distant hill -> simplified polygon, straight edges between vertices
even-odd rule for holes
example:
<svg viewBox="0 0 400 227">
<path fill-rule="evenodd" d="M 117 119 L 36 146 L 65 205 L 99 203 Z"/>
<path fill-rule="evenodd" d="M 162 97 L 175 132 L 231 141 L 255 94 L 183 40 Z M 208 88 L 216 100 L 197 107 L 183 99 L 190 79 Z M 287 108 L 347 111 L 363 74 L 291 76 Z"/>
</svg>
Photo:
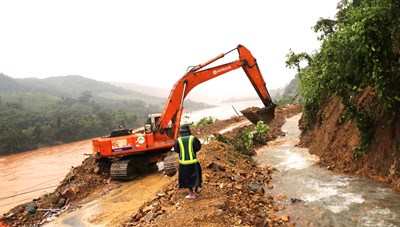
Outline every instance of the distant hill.
<svg viewBox="0 0 400 227">
<path fill-rule="evenodd" d="M 1 73 L 0 74 L 0 91 L 11 92 L 13 92 L 26 91 L 27 89 L 24 85 L 17 82 L 16 80 Z"/>
<path fill-rule="evenodd" d="M 98 81 L 80 76 L 67 76 L 53 77 L 42 79 L 33 78 L 15 79 L 0 73 L 0 92 L 5 93 L 9 92 L 28 93 L 39 93 L 62 97 L 79 98 L 83 92 L 90 92 L 94 100 L 107 102 L 127 100 L 141 100 L 146 103 L 159 105 L 166 100 L 162 98 L 144 94 L 130 90 L 115 86 L 105 82 Z"/>
<path fill-rule="evenodd" d="M 171 90 L 169 89 L 162 88 L 156 87 L 146 86 L 132 83 L 120 82 L 107 82 L 118 87 L 122 87 L 122 88 L 134 91 L 145 94 L 151 94 L 154 96 L 158 97 L 162 97 L 164 98 L 169 96 Z"/>
<path fill-rule="evenodd" d="M 232 97 L 228 99 L 222 101 L 222 103 L 242 102 L 249 101 L 257 101 L 261 99 L 259 97 L 256 93 L 254 96 L 248 97 L 239 97 L 241 98 Z M 282 94 L 284 91 L 284 89 L 280 88 L 276 89 L 274 89 L 268 90 L 271 97 L 274 102 L 279 99 L 281 98 Z"/>
<path fill-rule="evenodd" d="M 170 90 L 163 88 L 147 86 L 132 83 L 118 82 L 107 82 L 109 83 L 116 86 L 126 89 L 141 93 L 148 95 L 152 95 L 158 97 L 160 97 L 166 100 L 170 94 L 171 90 Z M 186 110 L 194 111 L 203 109 L 208 108 L 214 107 L 214 105 L 210 105 L 202 102 L 197 102 L 190 99 L 185 99 L 185 101 L 184 106 Z"/>
<path fill-rule="evenodd" d="M 62 98 L 72 98 L 77 99 L 86 92 L 90 92 L 91 98 L 96 101 L 109 103 L 127 101 L 133 100 L 140 101 L 144 103 L 159 106 L 160 111 L 163 108 L 170 91 L 164 89 L 153 87 L 149 87 L 128 83 L 123 83 L 119 84 L 110 82 L 103 82 L 75 75 L 52 77 L 43 79 L 31 78 L 19 78 L 15 79 L 0 73 L 0 101 L 7 102 L 19 103 L 27 106 L 31 105 L 40 108 L 40 107 L 56 101 Z M 185 108 L 192 111 L 207 108 L 213 106 L 203 103 L 197 102 L 187 99 L 185 102 Z"/>
</svg>

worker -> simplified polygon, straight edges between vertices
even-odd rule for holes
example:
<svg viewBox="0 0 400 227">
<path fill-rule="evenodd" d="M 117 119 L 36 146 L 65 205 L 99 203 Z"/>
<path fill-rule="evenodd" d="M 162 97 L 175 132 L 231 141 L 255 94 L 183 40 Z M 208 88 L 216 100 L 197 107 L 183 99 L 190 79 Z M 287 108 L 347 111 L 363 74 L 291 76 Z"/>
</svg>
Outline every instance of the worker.
<svg viewBox="0 0 400 227">
<path fill-rule="evenodd" d="M 180 136 L 175 142 L 174 147 L 175 152 L 179 153 L 179 172 L 178 174 L 179 188 L 188 188 L 190 192 L 189 195 L 186 195 L 185 198 L 190 199 L 194 199 L 199 196 L 198 188 L 202 186 L 202 172 L 200 164 L 197 158 L 197 153 L 201 148 L 201 143 L 197 137 L 191 135 L 190 126 L 186 124 L 181 126 L 179 130 Z"/>
</svg>

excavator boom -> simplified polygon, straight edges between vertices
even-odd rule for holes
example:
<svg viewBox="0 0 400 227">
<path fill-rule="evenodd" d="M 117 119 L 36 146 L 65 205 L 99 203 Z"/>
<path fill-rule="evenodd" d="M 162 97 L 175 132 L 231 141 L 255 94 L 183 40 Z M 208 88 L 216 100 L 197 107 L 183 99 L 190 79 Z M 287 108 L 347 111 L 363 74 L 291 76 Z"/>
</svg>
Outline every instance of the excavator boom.
<svg viewBox="0 0 400 227">
<path fill-rule="evenodd" d="M 176 82 L 168 98 L 161 116 L 157 125 L 161 133 L 171 119 L 173 122 L 173 128 L 174 138 L 177 138 L 180 121 L 183 109 L 183 101 L 190 91 L 199 84 L 239 68 L 243 68 L 243 69 L 260 98 L 267 109 L 269 118 L 273 118 L 273 114 L 275 106 L 268 91 L 264 80 L 256 60 L 252 55 L 250 51 L 242 45 L 238 45 L 236 48 L 224 54 L 221 54 L 214 58 L 189 70 L 181 79 Z M 239 59 L 235 61 L 221 65 L 202 70 L 201 69 L 217 60 L 222 58 L 227 54 L 231 52 L 237 48 L 239 55 Z M 249 114 L 244 113 L 245 117 Z M 271 120 L 263 120 L 267 122 Z"/>
</svg>

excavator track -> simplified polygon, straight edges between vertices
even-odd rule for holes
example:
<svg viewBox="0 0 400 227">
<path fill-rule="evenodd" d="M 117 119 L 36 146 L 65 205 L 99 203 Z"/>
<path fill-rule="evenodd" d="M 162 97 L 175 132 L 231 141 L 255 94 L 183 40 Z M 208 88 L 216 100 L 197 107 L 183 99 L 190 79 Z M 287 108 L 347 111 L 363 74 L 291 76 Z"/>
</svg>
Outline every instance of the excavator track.
<svg viewBox="0 0 400 227">
<path fill-rule="evenodd" d="M 137 155 L 126 156 L 112 162 L 110 169 L 110 175 L 112 179 L 117 180 L 128 181 L 133 179 L 141 175 L 141 174 L 158 171 L 157 163 L 162 161 L 169 153 L 163 152 L 157 153 L 149 153 L 145 154 Z"/>
<path fill-rule="evenodd" d="M 172 152 L 171 154 L 164 159 L 164 174 L 170 177 L 175 175 L 177 171 L 177 165 L 178 157 L 177 153 Z"/>
<path fill-rule="evenodd" d="M 122 159 L 115 161 L 111 164 L 110 173 L 112 179 L 119 180 L 124 180 L 128 181 L 133 179 L 140 175 L 139 174 L 135 169 L 134 163 L 134 159 L 130 158 L 128 159 Z"/>
</svg>

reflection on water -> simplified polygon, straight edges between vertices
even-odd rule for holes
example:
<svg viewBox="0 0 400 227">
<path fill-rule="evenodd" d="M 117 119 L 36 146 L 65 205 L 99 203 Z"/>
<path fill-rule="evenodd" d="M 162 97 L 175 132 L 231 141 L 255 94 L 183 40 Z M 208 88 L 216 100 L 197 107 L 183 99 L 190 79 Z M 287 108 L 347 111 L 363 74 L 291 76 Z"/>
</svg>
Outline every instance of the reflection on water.
<svg viewBox="0 0 400 227">
<path fill-rule="evenodd" d="M 278 171 L 274 173 L 272 183 L 274 188 L 268 191 L 275 195 L 282 195 L 287 198 L 276 202 L 284 204 L 291 204 L 281 213 L 289 214 L 294 222 L 299 226 L 400 226 L 400 194 L 392 192 L 391 190 L 383 185 L 370 180 L 351 176 L 335 174 L 317 165 L 318 157 L 309 154 L 307 149 L 299 148 L 294 146 L 299 140 L 300 131 L 298 128 L 298 121 L 301 115 L 297 115 L 289 119 L 282 129 L 286 132 L 287 136 L 259 150 L 255 158 L 260 165 L 273 165 Z"/>
</svg>

